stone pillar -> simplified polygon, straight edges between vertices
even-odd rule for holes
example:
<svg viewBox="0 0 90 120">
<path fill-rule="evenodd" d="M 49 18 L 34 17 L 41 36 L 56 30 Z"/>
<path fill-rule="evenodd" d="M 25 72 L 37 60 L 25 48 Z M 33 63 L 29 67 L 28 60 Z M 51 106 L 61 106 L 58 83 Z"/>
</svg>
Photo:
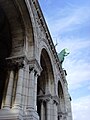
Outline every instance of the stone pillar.
<svg viewBox="0 0 90 120">
<path fill-rule="evenodd" d="M 34 108 L 34 68 L 30 68 L 29 82 L 28 85 L 28 99 L 27 102 L 28 100 L 27 105 L 27 110 L 35 109 Z"/>
<path fill-rule="evenodd" d="M 43 101 L 41 101 L 41 114 L 40 118 L 41 116 L 40 120 L 45 120 L 44 117 L 44 108 Z"/>
<path fill-rule="evenodd" d="M 37 112 L 37 79 L 38 75 L 36 71 L 35 72 L 34 84 L 34 107 Z"/>
<path fill-rule="evenodd" d="M 50 101 L 48 101 L 47 100 L 46 105 L 47 116 L 47 120 L 50 120 Z"/>
<path fill-rule="evenodd" d="M 53 119 L 53 120 L 57 120 L 58 118 L 58 109 L 59 99 L 57 95 L 53 96 L 52 95 L 53 105 L 53 110 L 54 108 L 53 112 L 54 110 L 53 116 L 54 114 Z"/>
<path fill-rule="evenodd" d="M 50 111 L 51 113 L 51 94 L 46 94 L 48 95 L 42 94 L 42 95 L 38 95 L 38 100 L 42 101 L 41 102 L 41 116 L 42 114 L 41 118 L 43 118 L 40 120 L 45 120 L 43 119 L 47 120 L 51 120 L 50 114 L 51 116 Z"/>
<path fill-rule="evenodd" d="M 52 120 L 57 120 L 58 115 L 57 114 L 57 104 L 55 102 L 53 106 L 54 106 L 54 119 Z"/>
<path fill-rule="evenodd" d="M 29 74 L 28 87 L 28 91 L 27 102 L 27 106 L 25 111 L 26 113 L 26 119 L 28 119 L 32 120 L 30 119 L 35 120 L 39 120 L 39 116 L 38 116 L 36 103 L 37 101 L 37 70 L 40 75 L 38 67 L 36 67 L 38 66 L 34 64 L 36 63 L 31 64 L 33 63 L 29 64 Z"/>
<path fill-rule="evenodd" d="M 16 93 L 14 105 L 14 108 L 18 108 L 17 109 L 21 108 L 21 100 L 22 94 L 22 90 L 23 76 L 23 68 L 20 68 L 18 71 L 18 77 L 17 84 Z"/>
<path fill-rule="evenodd" d="M 27 107 L 27 103 L 28 97 L 28 90 L 29 76 L 29 65 L 27 65 L 24 69 L 24 78 L 23 82 L 22 95 L 22 104 L 24 111 Z"/>
<path fill-rule="evenodd" d="M 7 89 L 5 101 L 5 103 L 3 107 L 6 109 L 10 109 L 11 105 L 12 95 L 13 85 L 14 75 L 13 71 L 10 71 L 10 75 L 8 84 Z"/>
</svg>

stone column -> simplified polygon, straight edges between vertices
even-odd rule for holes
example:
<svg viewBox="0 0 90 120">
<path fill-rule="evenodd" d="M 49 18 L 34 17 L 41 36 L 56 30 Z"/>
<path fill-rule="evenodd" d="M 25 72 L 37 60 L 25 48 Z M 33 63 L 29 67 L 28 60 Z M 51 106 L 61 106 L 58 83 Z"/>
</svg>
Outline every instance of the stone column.
<svg viewBox="0 0 90 120">
<path fill-rule="evenodd" d="M 24 78 L 23 82 L 22 95 L 22 103 L 23 109 L 26 109 L 27 107 L 28 94 L 28 90 L 29 76 L 29 65 L 27 65 L 24 69 Z"/>
<path fill-rule="evenodd" d="M 35 72 L 34 84 L 34 107 L 37 112 L 37 79 L 38 75 L 36 71 Z"/>
<path fill-rule="evenodd" d="M 16 95 L 15 99 L 14 108 L 15 108 L 19 109 L 21 106 L 21 100 L 22 94 L 22 90 L 23 76 L 23 68 L 20 68 L 18 71 L 18 78 L 17 82 Z"/>
<path fill-rule="evenodd" d="M 25 88 L 26 84 L 26 68 L 24 68 L 24 75 L 23 73 L 24 77 L 23 79 L 23 83 L 22 87 L 23 85 L 22 92 L 22 105 L 23 109 L 25 109 L 25 105 L 26 93 L 26 86 Z M 27 92 L 27 94 L 28 94 L 28 93 Z"/>
<path fill-rule="evenodd" d="M 40 120 L 44 120 L 44 108 L 43 101 L 41 101 L 41 113 Z"/>
<path fill-rule="evenodd" d="M 50 120 L 50 101 L 48 101 L 47 100 L 46 105 L 47 116 L 47 120 Z"/>
<path fill-rule="evenodd" d="M 50 114 L 51 116 L 50 111 L 51 113 L 51 94 L 46 95 L 44 94 L 40 95 L 38 95 L 38 100 L 42 101 L 41 102 L 41 116 L 42 114 L 41 118 L 43 118 L 39 120 L 51 120 Z"/>
<path fill-rule="evenodd" d="M 27 105 L 27 110 L 35 109 L 34 108 L 34 68 L 30 68 L 29 82 L 28 85 L 28 99 L 27 102 L 28 100 Z"/>
<path fill-rule="evenodd" d="M 8 84 L 7 89 L 5 101 L 5 103 L 3 107 L 6 109 L 10 109 L 11 105 L 10 107 L 11 103 L 12 95 L 13 85 L 14 75 L 13 71 L 10 71 L 10 75 Z"/>
<path fill-rule="evenodd" d="M 54 119 L 52 120 L 57 120 L 58 115 L 57 112 L 57 103 L 54 103 Z"/>
</svg>

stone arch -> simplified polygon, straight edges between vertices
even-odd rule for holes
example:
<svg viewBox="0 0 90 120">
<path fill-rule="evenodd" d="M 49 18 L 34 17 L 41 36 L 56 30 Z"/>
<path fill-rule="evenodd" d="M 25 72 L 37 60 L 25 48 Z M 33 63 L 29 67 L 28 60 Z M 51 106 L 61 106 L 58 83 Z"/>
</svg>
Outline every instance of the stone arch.
<svg viewBox="0 0 90 120">
<path fill-rule="evenodd" d="M 65 99 L 63 87 L 60 81 L 59 79 L 57 87 L 59 101 L 58 108 L 58 120 L 60 120 L 64 118 L 65 112 Z"/>
<path fill-rule="evenodd" d="M 46 114 L 47 114 L 46 110 L 47 112 L 46 102 L 49 98 L 50 100 L 51 95 L 54 95 L 54 75 L 51 62 L 50 58 L 45 48 L 43 48 L 41 52 L 40 62 L 42 69 L 41 75 L 39 77 L 37 81 L 37 109 L 39 116 L 43 119 L 46 119 Z M 43 113 L 44 115 L 42 115 L 42 109 L 43 109 Z M 42 104 L 43 104 L 43 108 L 42 108 Z M 43 118 L 41 117 L 43 116 Z"/>
<path fill-rule="evenodd" d="M 4 87 L 6 91 L 8 84 L 9 80 L 9 74 L 10 74 L 7 68 L 6 63 L 6 58 L 11 59 L 27 55 L 30 51 L 30 47 L 29 46 L 33 43 L 34 43 L 33 33 L 33 29 L 31 21 L 30 15 L 26 6 L 25 2 L 22 0 L 23 1 L 17 0 L 18 1 L 10 0 L 0 0 L 0 33 L 0 108 L 2 104 L 2 99 L 4 104 L 4 102 L 3 95 L 5 98 L 4 94 L 6 94 L 4 90 Z"/>
<path fill-rule="evenodd" d="M 19 13 L 21 12 L 18 12 L 15 4 L 13 1 L 8 1 L 6 2 L 5 0 L 5 2 L 1 0 L 0 3 L 1 8 L 2 8 L 6 15 L 9 22 L 11 34 L 12 42 L 12 52 L 10 56 L 15 56 L 17 53 L 18 55 L 22 53 L 22 50 L 20 50 L 21 46 L 23 46 L 23 42 L 22 42 L 24 38 L 23 39 L 24 35 L 24 30 L 23 29 L 22 20 L 20 14 Z M 18 48 L 19 52 L 17 50 Z M 19 43 L 21 44 L 18 44 Z"/>
<path fill-rule="evenodd" d="M 0 0 L 0 6 L 4 11 L 6 15 L 9 22 L 10 26 L 12 41 L 12 52 L 10 56 L 15 56 L 24 55 L 24 54 L 26 55 L 31 51 L 29 50 L 31 45 L 34 44 L 33 26 L 32 23 L 31 16 L 28 10 L 26 3 L 23 1 L 18 0 L 16 1 L 17 0 L 13 1 L 15 0 L 10 0 L 6 2 L 5 0 Z"/>
</svg>

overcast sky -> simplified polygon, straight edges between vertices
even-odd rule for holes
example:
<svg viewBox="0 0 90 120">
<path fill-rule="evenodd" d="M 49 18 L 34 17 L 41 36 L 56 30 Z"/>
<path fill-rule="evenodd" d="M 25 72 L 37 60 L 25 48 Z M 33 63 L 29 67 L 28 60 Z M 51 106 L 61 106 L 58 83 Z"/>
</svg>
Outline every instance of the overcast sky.
<svg viewBox="0 0 90 120">
<path fill-rule="evenodd" d="M 90 0 L 39 0 L 42 10 L 44 15 L 50 32 L 53 39 L 54 44 L 55 44 L 57 40 L 58 44 L 58 45 L 56 48 L 57 52 L 59 52 L 64 48 L 68 48 L 70 52 L 70 54 L 66 57 L 63 65 L 64 69 L 66 69 L 68 74 L 67 77 L 67 79 L 69 87 L 69 91 L 72 98 L 72 106 L 73 116 L 73 120 L 90 120 Z"/>
</svg>

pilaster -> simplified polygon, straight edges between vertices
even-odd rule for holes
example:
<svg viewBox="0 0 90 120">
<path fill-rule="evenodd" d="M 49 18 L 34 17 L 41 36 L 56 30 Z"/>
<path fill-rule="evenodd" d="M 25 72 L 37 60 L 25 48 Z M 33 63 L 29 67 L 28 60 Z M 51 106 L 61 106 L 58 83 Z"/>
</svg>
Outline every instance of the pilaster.
<svg viewBox="0 0 90 120">
<path fill-rule="evenodd" d="M 15 99 L 13 108 L 16 109 L 21 109 L 22 108 L 21 104 L 22 94 L 22 90 L 23 76 L 23 68 L 19 68 L 18 73 L 18 78 L 16 92 Z"/>
<path fill-rule="evenodd" d="M 58 103 L 59 105 L 59 99 L 57 95 L 53 96 L 52 95 L 53 105 L 53 120 L 57 120 L 58 113 L 57 108 Z"/>
<path fill-rule="evenodd" d="M 28 95 L 27 106 L 27 110 L 35 109 L 34 108 L 34 68 L 33 67 L 28 70 L 30 70 L 29 74 L 29 78 L 28 89 Z"/>
<path fill-rule="evenodd" d="M 38 75 L 37 71 L 35 71 L 34 80 L 34 108 L 37 112 L 37 81 Z"/>
<path fill-rule="evenodd" d="M 29 74 L 28 87 L 28 91 L 27 102 L 27 106 L 25 111 L 26 115 L 25 113 L 25 119 L 29 120 L 30 119 L 35 120 L 39 120 L 39 117 L 37 111 L 37 79 L 40 74 L 41 70 L 42 70 L 37 61 L 35 60 L 30 61 L 28 62 L 29 66 Z"/>
</svg>

